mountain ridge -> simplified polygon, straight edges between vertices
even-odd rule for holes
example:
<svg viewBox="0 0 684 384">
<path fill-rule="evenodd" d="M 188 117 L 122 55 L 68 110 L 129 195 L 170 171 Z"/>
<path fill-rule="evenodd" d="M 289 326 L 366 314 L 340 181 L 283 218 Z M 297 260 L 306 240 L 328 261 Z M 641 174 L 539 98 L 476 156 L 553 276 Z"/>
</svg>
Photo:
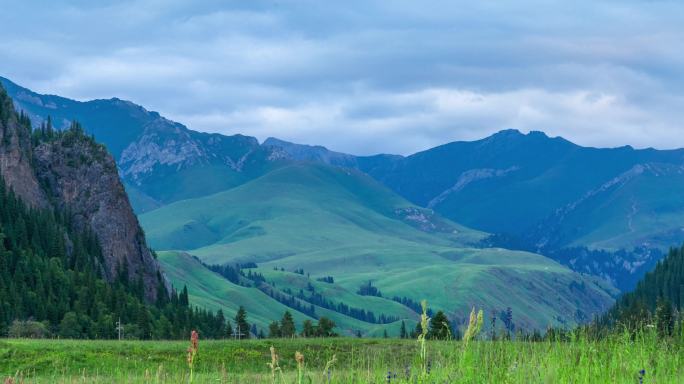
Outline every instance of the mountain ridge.
<svg viewBox="0 0 684 384">
<path fill-rule="evenodd" d="M 571 246 L 615 252 L 645 248 L 658 248 L 659 252 L 634 253 L 633 261 L 640 264 L 645 253 L 656 257 L 673 244 L 684 242 L 684 214 L 677 207 L 682 204 L 671 190 L 662 196 L 649 192 L 645 181 L 632 183 L 621 193 L 630 193 L 635 205 L 613 204 L 611 209 L 599 210 L 595 228 L 588 227 L 577 220 L 559 220 L 558 212 L 639 164 L 684 164 L 684 150 L 635 149 L 631 147 L 597 148 L 579 146 L 561 137 L 551 137 L 540 131 L 522 132 L 516 129 L 506 129 L 477 141 L 455 141 L 407 156 L 391 155 L 356 156 L 329 150 L 322 146 L 303 145 L 272 138 L 260 143 L 253 137 L 237 135 L 229 136 L 196 132 L 131 103 L 115 99 L 97 101 L 98 108 L 79 111 L 60 110 L 60 103 L 67 104 L 67 99 L 58 99 L 46 109 L 51 99 L 43 102 L 40 95 L 14 85 L 15 92 L 24 92 L 24 101 L 16 102 L 32 116 L 44 118 L 50 113 L 82 113 L 93 122 L 99 122 L 104 138 L 96 132 L 98 138 L 107 142 L 107 130 L 124 133 L 112 143 L 121 147 L 119 170 L 136 212 L 145 213 L 176 201 L 205 196 L 237 187 L 279 168 L 296 162 L 314 162 L 361 170 L 416 205 L 430 208 L 446 218 L 477 230 L 517 238 L 530 250 L 551 255 Z M 597 273 L 611 275 L 614 282 L 621 280 L 620 273 L 640 275 L 646 271 L 626 269 L 621 272 L 611 268 Z M 619 195 L 603 193 L 591 200 L 594 204 L 607 204 Z M 667 222 L 653 220 L 655 212 L 671 210 Z M 114 112 L 117 124 L 104 121 Z M 587 201 L 581 206 L 586 210 L 593 206 Z M 642 180 L 663 181 L 642 175 Z M 684 186 L 671 184 L 672 191 Z M 634 276 L 625 276 L 627 281 L 635 281 Z M 646 260 L 643 265 L 652 265 L 652 260 Z"/>
</svg>

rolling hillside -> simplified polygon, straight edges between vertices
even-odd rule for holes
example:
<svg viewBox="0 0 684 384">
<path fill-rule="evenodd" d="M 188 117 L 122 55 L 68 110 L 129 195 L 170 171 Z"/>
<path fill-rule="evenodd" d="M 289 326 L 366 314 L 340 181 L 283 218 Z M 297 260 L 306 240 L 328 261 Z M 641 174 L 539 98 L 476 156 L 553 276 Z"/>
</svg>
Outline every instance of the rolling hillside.
<svg viewBox="0 0 684 384">
<path fill-rule="evenodd" d="M 360 172 L 313 164 L 299 164 L 279 169 L 253 181 L 227 191 L 201 198 L 181 201 L 140 216 L 150 242 L 155 248 L 194 250 L 193 253 L 212 263 L 223 261 L 225 254 L 257 255 L 256 261 L 262 262 L 294 253 L 325 251 L 348 248 L 350 242 L 355 244 L 353 252 L 362 252 L 366 248 L 386 248 L 419 247 L 425 244 L 447 246 L 454 242 L 461 244 L 474 244 L 485 235 L 441 218 L 430 211 L 412 205 Z"/>
<path fill-rule="evenodd" d="M 228 136 L 196 132 L 130 102 L 115 99 L 80 102 L 50 95 L 40 95 L 1 77 L 16 107 L 26 112 L 36 126 L 50 117 L 58 130 L 74 117 L 84 123 L 85 129 L 114 152 L 121 177 L 132 203 L 156 249 L 186 250 L 210 263 L 255 261 L 262 267 L 304 268 L 322 274 L 326 267 L 337 271 L 336 281 L 351 293 L 370 275 L 377 283 L 405 267 L 410 273 L 447 272 L 441 266 L 445 259 L 452 263 L 466 260 L 462 255 L 498 255 L 484 258 L 487 271 L 500 267 L 505 273 L 484 282 L 517 281 L 506 273 L 523 273 L 532 253 L 482 249 L 483 245 L 544 254 L 571 268 L 605 278 L 621 289 L 630 289 L 670 245 L 684 241 L 682 202 L 677 192 L 684 182 L 680 169 L 684 161 L 684 151 L 636 150 L 630 147 L 603 149 L 581 147 L 561 138 L 551 138 L 540 132 L 525 134 L 510 129 L 478 141 L 450 143 L 409 156 L 383 155 L 361 157 L 335 152 L 320 146 L 305 146 L 271 138 L 260 144 L 255 138 L 241 135 Z M 460 277 L 468 289 L 479 289 L 477 278 L 470 274 L 445 276 L 444 281 Z M 491 232 L 513 241 L 483 241 Z M 384 288 L 385 293 L 404 294 L 408 290 Z M 418 276 L 404 275 L 402 279 L 427 283 Z M 499 258 L 511 258 L 515 261 L 502 267 Z M 524 273 L 545 282 L 546 276 Z M 445 292 L 433 295 L 438 303 Z M 498 305 L 497 300 L 487 297 L 488 302 Z"/>
<path fill-rule="evenodd" d="M 316 164 L 300 164 L 282 168 L 233 189 L 206 197 L 177 202 L 140 216 L 141 222 L 152 245 L 157 249 L 184 250 L 210 264 L 256 262 L 267 283 L 274 283 L 276 289 L 297 292 L 311 282 L 330 300 L 369 310 L 383 309 L 385 315 L 401 318 L 392 299 L 396 296 L 408 298 L 416 302 L 426 298 L 434 309 L 445 309 L 454 319 L 464 319 L 472 305 L 497 310 L 512 306 L 519 326 L 544 328 L 549 325 L 570 324 L 585 320 L 611 303 L 613 290 L 539 255 L 498 249 L 479 249 L 473 247 L 485 234 L 457 225 L 427 210 L 414 206 L 360 172 Z M 355 293 L 370 280 L 382 292 L 384 305 L 361 298 Z M 323 285 L 315 280 L 327 276 L 335 278 L 333 285 Z M 375 328 L 375 324 L 366 324 L 364 331 Z M 306 275 L 292 273 L 301 269 Z"/>
<path fill-rule="evenodd" d="M 670 246 L 684 243 L 684 203 L 679 192 L 684 186 L 681 169 L 684 161 L 684 150 L 661 151 L 652 149 L 636 150 L 630 147 L 605 149 L 581 147 L 561 138 L 551 138 L 540 132 L 525 134 L 515 130 L 506 130 L 481 140 L 469 142 L 453 142 L 406 157 L 384 155 L 349 158 L 336 152 L 325 153 L 325 149 L 271 140 L 270 145 L 279 147 L 295 159 L 317 159 L 333 164 L 340 159 L 365 172 L 417 205 L 434 209 L 437 213 L 473 228 L 498 235 L 485 242 L 490 245 L 541 253 L 578 271 L 604 277 L 623 290 L 629 290 L 651 268 Z"/>
<path fill-rule="evenodd" d="M 252 286 L 242 286 L 231 282 L 206 268 L 197 260 L 187 253 L 171 251 L 167 252 L 159 252 L 159 260 L 172 285 L 178 289 L 187 284 L 190 299 L 193 304 L 215 311 L 221 309 L 231 319 L 241 304 L 247 309 L 249 322 L 255 324 L 258 330 L 268 333 L 268 326 L 272 321 L 280 319 L 285 311 L 291 311 L 296 325 L 300 329 L 302 322 L 307 319 L 315 322 L 316 318 L 324 316 L 333 320 L 336 324 L 337 331 L 346 336 L 354 336 L 358 331 L 367 336 L 381 337 L 384 331 L 398 336 L 401 320 L 413 325 L 418 316 L 414 312 L 398 303 L 373 297 L 366 297 L 349 293 L 341 297 L 348 303 L 374 309 L 377 313 L 395 317 L 398 320 L 383 324 L 365 322 L 329 309 L 314 305 L 315 316 L 303 313 L 275 300 L 253 283 L 246 282 Z M 279 279 L 269 279 L 269 283 L 276 282 L 279 288 L 294 287 L 305 278 L 295 273 L 274 271 L 270 276 L 281 275 Z M 265 284 L 262 289 L 270 289 L 273 285 Z M 301 300 L 296 300 L 309 307 L 307 303 Z M 292 281 L 290 285 L 283 284 L 286 281 Z M 279 294 L 286 295 L 283 291 L 279 290 Z M 313 282 L 313 284 L 325 284 L 318 282 Z M 350 296 L 355 299 L 349 301 Z"/>
<path fill-rule="evenodd" d="M 646 246 L 666 250 L 672 245 L 684 241 L 684 217 L 681 213 L 683 205 L 676 191 L 684 186 L 680 173 L 684 162 L 684 150 L 661 151 L 652 149 L 636 150 L 630 147 L 610 148 L 590 148 L 579 146 L 559 137 L 551 138 L 540 132 L 522 133 L 516 130 L 505 130 L 481 140 L 450 143 L 405 157 L 385 155 L 354 157 L 317 147 L 294 144 L 275 139 L 266 140 L 269 146 L 280 148 L 294 159 L 318 161 L 334 165 L 341 164 L 362 170 L 414 204 L 432 209 L 442 215 L 467 226 L 491 233 L 501 233 L 518 237 L 543 248 L 558 248 L 580 246 L 599 249 L 614 250 Z M 591 214 L 591 220 L 578 220 L 586 216 Z M 654 221 L 656 212 L 661 219 Z"/>
</svg>

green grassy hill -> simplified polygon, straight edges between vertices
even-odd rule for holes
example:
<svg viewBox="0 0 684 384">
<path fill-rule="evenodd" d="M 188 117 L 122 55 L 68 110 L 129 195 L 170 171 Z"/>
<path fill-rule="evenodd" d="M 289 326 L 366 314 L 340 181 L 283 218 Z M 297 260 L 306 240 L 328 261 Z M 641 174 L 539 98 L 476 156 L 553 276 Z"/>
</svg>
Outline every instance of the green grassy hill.
<svg viewBox="0 0 684 384">
<path fill-rule="evenodd" d="M 220 263 L 239 260 L 260 262 L 278 259 L 288 255 L 314 252 L 355 253 L 361 255 L 371 252 L 394 252 L 402 248 L 422 247 L 428 244 L 446 246 L 471 244 L 479 240 L 484 234 L 463 227 L 434 215 L 431 211 L 414 206 L 360 172 L 313 164 L 300 164 L 282 168 L 236 188 L 206 197 L 181 201 L 140 216 L 151 245 L 158 249 L 174 249 L 189 250 L 209 263 Z"/>
<path fill-rule="evenodd" d="M 576 323 L 612 304 L 611 289 L 579 275 L 541 255 L 497 249 L 479 249 L 472 246 L 486 234 L 457 225 L 427 210 L 414 206 L 362 173 L 323 165 L 301 164 L 282 168 L 233 189 L 206 197 L 177 202 L 140 216 L 140 220 L 153 247 L 163 250 L 184 250 L 210 264 L 256 262 L 269 287 L 281 292 L 297 293 L 309 284 L 331 301 L 368 310 L 398 319 L 416 319 L 416 312 L 391 300 L 395 295 L 417 301 L 427 299 L 433 309 L 444 309 L 453 319 L 464 319 L 472 305 L 499 312 L 509 306 L 513 308 L 518 326 L 527 328 Z M 183 274 L 195 275 L 196 266 L 186 266 L 177 273 L 167 271 L 176 283 L 187 282 L 198 304 L 208 305 L 210 301 L 230 300 L 235 304 L 244 304 L 250 312 L 249 301 L 220 292 L 225 288 L 196 289 L 199 282 Z M 331 317 L 345 329 L 359 329 L 370 335 L 387 328 L 393 335 L 399 332 L 399 323 L 381 326 L 352 319 L 319 307 L 316 312 Z M 383 298 L 361 296 L 356 293 L 360 286 L 370 281 L 383 292 Z M 161 262 L 169 269 L 178 253 L 166 253 Z M 316 282 L 317 277 L 334 276 L 334 284 Z M 305 275 L 291 273 L 304 268 Z"/>
<path fill-rule="evenodd" d="M 268 325 L 271 321 L 280 319 L 285 311 L 290 311 L 293 315 L 296 324 L 299 328 L 302 322 L 307 319 L 315 322 L 315 318 L 297 311 L 275 300 L 255 286 L 243 286 L 235 284 L 208 269 L 187 253 L 167 251 L 158 253 L 163 268 L 172 285 L 177 289 L 187 286 L 191 304 L 216 311 L 221 308 L 231 320 L 241 305 L 247 309 L 249 322 L 257 325 L 258 329 L 268 333 Z M 316 316 L 325 316 L 335 321 L 338 331 L 347 336 L 353 336 L 357 330 L 368 336 L 381 336 L 384 330 L 391 334 L 398 334 L 400 322 L 398 321 L 393 324 L 375 324 L 364 322 L 315 305 Z M 376 297 L 364 297 L 356 295 L 362 301 L 366 300 L 366 308 L 372 307 L 413 324 L 417 317 L 415 313 L 400 304 Z M 288 286 L 279 279 L 269 279 L 269 282 L 275 281 L 279 289 Z M 289 275 L 296 280 L 302 276 L 292 273 L 282 272 L 283 275 Z M 384 302 L 382 306 L 376 308 L 377 302 Z M 358 305 L 358 301 L 351 301 L 354 305 Z"/>
</svg>

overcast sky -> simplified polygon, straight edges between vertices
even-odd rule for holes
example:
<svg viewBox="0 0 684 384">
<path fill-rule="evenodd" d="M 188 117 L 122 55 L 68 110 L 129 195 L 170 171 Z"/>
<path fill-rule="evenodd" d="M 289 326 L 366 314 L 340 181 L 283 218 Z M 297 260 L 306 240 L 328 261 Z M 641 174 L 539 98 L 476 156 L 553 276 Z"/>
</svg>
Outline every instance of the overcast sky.
<svg viewBox="0 0 684 384">
<path fill-rule="evenodd" d="M 481 138 L 502 129 L 540 130 L 591 146 L 684 147 L 684 1 L 488 1 L 354 1 L 186 1 L 164 0 L 120 1 L 0 1 L 0 74 L 32 90 L 82 100 L 117 97 L 133 101 L 196 130 L 229 134 L 240 133 L 264 139 L 271 136 L 357 154 L 384 152 L 406 154 L 451 141 Z"/>
</svg>

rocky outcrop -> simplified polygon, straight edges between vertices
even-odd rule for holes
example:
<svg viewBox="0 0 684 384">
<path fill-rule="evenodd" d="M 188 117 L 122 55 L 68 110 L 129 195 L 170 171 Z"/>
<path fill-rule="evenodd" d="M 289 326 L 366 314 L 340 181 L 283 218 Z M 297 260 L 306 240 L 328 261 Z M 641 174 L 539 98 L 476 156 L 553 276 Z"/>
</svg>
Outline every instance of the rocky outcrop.
<svg viewBox="0 0 684 384">
<path fill-rule="evenodd" d="M 144 235 L 134 214 L 123 186 L 119 178 L 114 160 L 104 147 L 75 130 L 62 135 L 59 139 L 41 144 L 35 148 L 35 167 L 38 178 L 45 187 L 48 198 L 58 209 L 69 212 L 74 223 L 80 230 L 92 230 L 99 239 L 104 259 L 104 276 L 111 282 L 125 264 L 129 272 L 129 278 L 134 279 L 142 277 L 147 299 L 152 301 L 156 296 L 160 276 L 159 267 L 146 244 Z"/>
<path fill-rule="evenodd" d="M 106 148 L 87 136 L 79 126 L 41 141 L 31 137 L 31 122 L 27 116 L 17 114 L 10 99 L 4 89 L 0 86 L 0 171 L 4 180 L 23 201 L 34 208 L 55 208 L 59 211 L 68 213 L 71 223 L 80 231 L 92 231 L 99 240 L 103 256 L 102 275 L 109 281 L 113 281 L 125 265 L 132 281 L 142 278 L 146 297 L 150 301 L 156 299 L 161 275 L 159 266 L 146 245 L 144 234 L 138 223 L 118 175 L 116 164 Z"/>
<path fill-rule="evenodd" d="M 271 137 L 268 137 L 262 145 L 263 147 L 277 149 L 279 153 L 284 153 L 292 160 L 317 162 L 336 166 L 352 168 L 358 168 L 358 165 L 356 156 L 329 150 L 322 146 L 313 146 L 293 143 Z"/>
<path fill-rule="evenodd" d="M 432 209 L 441 203 L 450 195 L 460 191 L 470 184 L 477 181 L 498 177 L 502 177 L 511 172 L 517 171 L 521 168 L 517 166 L 513 166 L 506 169 L 492 169 L 488 168 L 482 169 L 473 169 L 463 172 L 459 177 L 457 181 L 453 186 L 442 192 L 437 196 L 428 202 L 427 206 L 428 208 Z"/>
<path fill-rule="evenodd" d="M 32 158 L 29 127 L 27 126 L 28 122 L 21 122 L 13 108 L 12 101 L 0 86 L 0 172 L 10 188 L 28 204 L 34 207 L 45 207 L 46 203 L 45 196 L 40 188 L 31 166 L 31 158 Z"/>
<path fill-rule="evenodd" d="M 204 166 L 212 164 L 226 166 L 231 170 L 237 172 L 242 172 L 246 163 L 255 152 L 260 150 L 259 143 L 255 138 L 241 135 L 228 136 L 195 132 L 188 129 L 182 125 L 158 116 L 146 125 L 143 134 L 124 149 L 118 162 L 122 178 L 134 184 L 139 185 L 148 177 L 163 168 L 171 169 L 175 171 L 196 166 Z"/>
<path fill-rule="evenodd" d="M 187 131 L 181 127 L 174 127 L 170 121 L 163 119 L 151 123 L 140 138 L 128 146 L 122 153 L 119 162 L 121 169 L 121 176 L 138 183 L 141 178 L 154 171 L 155 167 L 162 166 L 172 166 L 178 169 L 182 167 L 205 161 L 206 155 L 199 144 L 192 139 Z"/>
</svg>

